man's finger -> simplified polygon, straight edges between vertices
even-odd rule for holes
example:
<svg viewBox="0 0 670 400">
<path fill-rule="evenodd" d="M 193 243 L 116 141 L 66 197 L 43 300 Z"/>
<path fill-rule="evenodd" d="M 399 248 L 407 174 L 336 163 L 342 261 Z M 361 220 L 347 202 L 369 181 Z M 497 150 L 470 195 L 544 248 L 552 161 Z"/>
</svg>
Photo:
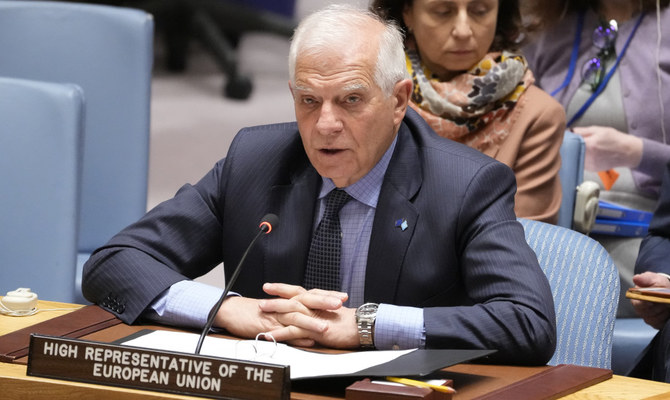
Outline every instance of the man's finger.
<svg viewBox="0 0 670 400">
<path fill-rule="evenodd" d="M 309 309 L 318 310 L 336 310 L 342 306 L 347 297 L 345 293 L 314 289 L 309 291 L 299 290 L 289 287 L 285 287 L 292 285 L 274 284 L 265 284 L 264 289 L 266 293 L 274 295 L 280 298 L 275 300 L 294 301 L 300 303 Z M 266 300 L 263 311 L 272 312 L 288 312 L 292 311 L 305 312 L 305 309 L 300 309 L 294 305 L 286 304 L 279 302 L 275 304 L 269 303 L 273 300 Z"/>
<path fill-rule="evenodd" d="M 343 302 L 347 300 L 349 296 L 345 293 L 336 291 L 330 291 L 319 289 L 312 289 L 308 291 L 304 288 L 300 286 L 278 283 L 265 283 L 263 286 L 263 290 L 268 294 L 284 298 L 292 298 L 307 293 L 329 297 L 334 297 L 339 299 Z"/>
<path fill-rule="evenodd" d="M 274 313 L 278 314 L 295 313 L 301 313 L 307 315 L 311 315 L 312 311 L 305 305 L 298 301 L 293 299 L 287 299 L 279 298 L 277 299 L 264 299 L 259 301 L 258 304 L 261 311 L 265 313 Z"/>
<path fill-rule="evenodd" d="M 284 327 L 275 329 L 269 332 L 276 341 L 281 342 L 285 342 L 290 343 L 295 345 L 306 346 L 314 346 L 315 340 L 309 337 L 309 332 L 295 326 L 286 326 Z M 295 344 L 300 343 L 302 344 Z"/>
<path fill-rule="evenodd" d="M 277 319 L 283 326 L 293 326 L 295 327 L 311 333 L 321 334 L 327 330 L 329 325 L 326 321 L 313 315 L 308 315 L 300 313 L 288 313 L 284 314 L 278 314 Z"/>
<path fill-rule="evenodd" d="M 323 294 L 310 291 L 294 298 L 294 300 L 298 301 L 303 304 L 310 309 L 315 310 L 334 310 L 338 309 L 343 306 L 343 302 L 341 298 L 332 296 L 327 294 Z"/>
<path fill-rule="evenodd" d="M 300 286 L 281 283 L 266 283 L 263 285 L 263 289 L 267 294 L 284 298 L 291 298 L 299 295 L 306 292 L 306 289 Z"/>
</svg>

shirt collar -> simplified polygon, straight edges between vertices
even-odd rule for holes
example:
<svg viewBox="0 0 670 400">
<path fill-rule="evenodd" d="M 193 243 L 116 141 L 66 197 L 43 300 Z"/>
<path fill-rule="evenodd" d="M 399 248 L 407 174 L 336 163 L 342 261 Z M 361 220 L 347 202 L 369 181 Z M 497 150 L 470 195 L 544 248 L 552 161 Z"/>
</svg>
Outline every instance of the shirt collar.
<svg viewBox="0 0 670 400">
<path fill-rule="evenodd" d="M 343 188 L 349 195 L 358 201 L 371 207 L 376 208 L 378 199 L 385 173 L 392 157 L 397 141 L 398 135 L 396 134 L 395 138 L 378 163 L 364 176 L 352 185 Z M 332 180 L 329 178 L 322 177 L 322 182 L 319 199 L 325 197 L 330 191 L 336 187 Z"/>
</svg>

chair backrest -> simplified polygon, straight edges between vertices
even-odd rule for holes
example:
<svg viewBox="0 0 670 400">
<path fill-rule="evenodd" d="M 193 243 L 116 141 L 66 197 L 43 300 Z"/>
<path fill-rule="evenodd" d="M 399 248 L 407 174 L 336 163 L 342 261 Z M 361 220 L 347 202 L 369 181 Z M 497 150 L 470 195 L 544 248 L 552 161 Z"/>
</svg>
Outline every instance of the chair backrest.
<svg viewBox="0 0 670 400">
<path fill-rule="evenodd" d="M 23 1 L 0 1 L 0 75 L 55 82 L 71 82 L 80 86 L 85 93 L 86 108 L 84 130 L 85 134 L 82 176 L 80 224 L 78 243 L 79 260 L 76 276 L 81 274 L 81 266 L 90 253 L 127 225 L 141 217 L 146 212 L 148 171 L 151 70 L 153 62 L 153 18 L 144 11 L 119 7 L 61 2 Z M 78 283 L 74 301 L 83 301 Z"/>
<path fill-rule="evenodd" d="M 77 85 L 52 83 L 0 77 L 0 185 L 3 189 L 0 198 L 0 295 L 21 287 L 31 288 L 39 297 L 56 301 L 70 301 L 74 290 L 79 191 L 79 183 L 83 140 L 83 93 Z"/>
<path fill-rule="evenodd" d="M 557 225 L 572 229 L 575 204 L 575 200 L 577 192 L 577 187 L 582 183 L 583 179 L 585 148 L 585 144 L 582 137 L 570 131 L 565 131 L 563 141 L 560 149 L 560 153 L 562 162 L 559 171 L 559 176 L 561 180 L 562 192 L 563 193 L 561 206 L 559 210 Z"/>
<path fill-rule="evenodd" d="M 536 254 L 540 265 L 549 280 L 555 304 L 557 323 L 557 349 L 549 364 L 554 365 L 566 363 L 610 369 L 611 363 L 612 338 L 619 294 L 619 279 L 617 269 L 608 253 L 598 242 L 579 232 L 558 226 L 526 219 L 518 219 L 524 227 L 527 241 Z"/>
</svg>

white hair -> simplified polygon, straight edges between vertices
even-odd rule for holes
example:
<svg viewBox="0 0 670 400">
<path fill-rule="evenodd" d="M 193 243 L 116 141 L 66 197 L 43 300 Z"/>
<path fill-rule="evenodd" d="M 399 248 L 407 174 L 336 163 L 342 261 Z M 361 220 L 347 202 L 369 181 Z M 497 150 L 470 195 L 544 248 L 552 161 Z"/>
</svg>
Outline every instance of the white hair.
<svg viewBox="0 0 670 400">
<path fill-rule="evenodd" d="M 379 38 L 378 51 L 374 74 L 375 83 L 379 86 L 385 95 L 390 96 L 396 83 L 409 77 L 406 66 L 402 34 L 395 23 L 383 20 L 371 11 L 343 4 L 329 6 L 310 15 L 301 22 L 294 32 L 289 52 L 289 74 L 291 82 L 295 82 L 295 68 L 298 55 L 311 54 L 317 54 L 331 50 L 334 46 L 345 46 L 352 42 L 352 35 L 360 35 L 363 28 L 375 23 L 383 25 L 384 29 Z"/>
</svg>

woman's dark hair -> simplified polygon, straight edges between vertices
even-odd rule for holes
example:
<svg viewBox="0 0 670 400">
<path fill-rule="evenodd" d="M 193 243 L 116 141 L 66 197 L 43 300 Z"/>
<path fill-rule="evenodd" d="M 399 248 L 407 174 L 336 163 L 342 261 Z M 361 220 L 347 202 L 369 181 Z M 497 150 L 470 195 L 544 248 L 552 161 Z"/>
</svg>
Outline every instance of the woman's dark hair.
<svg viewBox="0 0 670 400">
<path fill-rule="evenodd" d="M 554 25 L 562 20 L 565 15 L 577 12 L 582 12 L 590 8 L 597 8 L 599 0 L 523 0 L 522 6 L 524 15 L 530 16 L 529 20 L 534 22 L 532 29 L 539 29 Z M 643 11 L 648 12 L 655 12 L 656 8 L 656 0 L 638 0 Z M 659 0 L 661 8 L 669 7 L 670 0 Z"/>
<path fill-rule="evenodd" d="M 497 20 L 496 33 L 490 51 L 517 50 L 521 44 L 521 40 L 525 37 L 522 23 L 519 0 L 500 0 Z M 385 19 L 390 20 L 394 20 L 403 30 L 407 35 L 407 28 L 403 20 L 403 10 L 407 7 L 412 6 L 414 0 L 374 0 L 370 6 L 371 10 Z"/>
</svg>

